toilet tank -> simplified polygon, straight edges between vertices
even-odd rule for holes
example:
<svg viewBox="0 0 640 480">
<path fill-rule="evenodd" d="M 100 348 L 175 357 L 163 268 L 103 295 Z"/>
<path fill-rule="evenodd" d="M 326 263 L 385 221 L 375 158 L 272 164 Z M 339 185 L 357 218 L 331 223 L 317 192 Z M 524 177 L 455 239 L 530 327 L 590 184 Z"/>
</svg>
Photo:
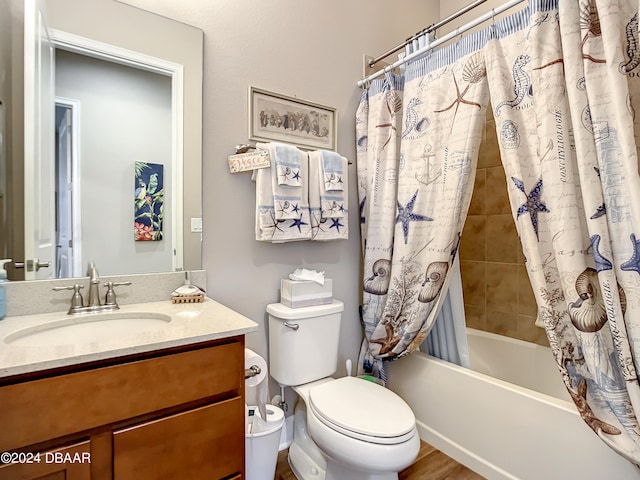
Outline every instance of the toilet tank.
<svg viewBox="0 0 640 480">
<path fill-rule="evenodd" d="M 341 318 L 344 307 L 343 303 L 335 299 L 329 304 L 299 308 L 290 308 L 280 303 L 270 304 L 266 308 L 269 316 L 269 373 L 280 385 L 293 386 L 308 383 L 331 375 L 337 370 L 338 350 Z"/>
</svg>

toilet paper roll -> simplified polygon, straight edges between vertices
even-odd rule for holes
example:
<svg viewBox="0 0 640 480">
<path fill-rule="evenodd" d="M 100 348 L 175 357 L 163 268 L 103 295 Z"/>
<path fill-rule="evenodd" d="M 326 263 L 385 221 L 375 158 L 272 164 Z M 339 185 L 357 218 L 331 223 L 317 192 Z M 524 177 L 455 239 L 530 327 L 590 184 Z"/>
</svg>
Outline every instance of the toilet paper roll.
<svg viewBox="0 0 640 480">
<path fill-rule="evenodd" d="M 265 359 L 250 349 L 245 348 L 244 353 L 244 361 L 245 369 L 249 369 L 250 367 L 255 365 L 260 368 L 260 373 L 252 377 L 246 379 L 245 384 L 246 387 L 253 387 L 258 385 L 264 381 L 267 377 L 267 365 Z"/>
</svg>

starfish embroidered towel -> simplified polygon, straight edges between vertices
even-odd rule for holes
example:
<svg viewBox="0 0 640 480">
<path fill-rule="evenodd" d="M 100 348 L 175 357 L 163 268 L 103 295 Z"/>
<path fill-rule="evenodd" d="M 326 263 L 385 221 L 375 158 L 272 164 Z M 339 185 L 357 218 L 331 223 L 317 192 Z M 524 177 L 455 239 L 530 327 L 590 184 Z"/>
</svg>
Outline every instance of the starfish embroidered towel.
<svg viewBox="0 0 640 480">
<path fill-rule="evenodd" d="M 322 159 L 322 168 L 324 183 L 324 187 L 326 191 L 343 191 L 343 158 L 338 153 L 324 150 L 321 151 Z"/>
<path fill-rule="evenodd" d="M 306 201 L 306 196 L 303 196 L 303 187 L 308 183 L 302 179 L 306 176 L 302 173 L 307 170 L 307 157 L 306 153 L 293 146 L 285 145 L 272 142 L 268 146 L 271 160 L 272 182 L 272 187 L 276 219 L 278 220 L 299 218 L 303 199 Z M 285 164 L 291 165 L 296 162 L 298 166 L 293 169 L 297 172 L 297 176 L 298 186 L 292 186 L 280 183 L 281 175 L 284 170 Z M 289 174 L 293 181 L 294 176 Z M 259 144 L 263 147 L 267 146 L 264 144 Z"/>
<path fill-rule="evenodd" d="M 278 219 L 276 215 L 277 208 L 274 197 L 273 188 L 274 179 L 277 173 L 275 162 L 269 167 L 255 170 L 252 177 L 256 182 L 256 205 L 255 232 L 256 240 L 277 243 L 311 239 L 310 216 L 308 202 L 308 182 L 303 182 L 300 193 L 300 200 L 297 206 L 297 217 L 286 219 Z M 302 174 L 306 177 L 308 172 L 308 163 L 306 159 L 306 153 L 302 152 L 305 158 L 301 165 Z M 257 148 L 268 148 L 267 144 L 259 144 Z"/>
<path fill-rule="evenodd" d="M 343 172 L 343 190 L 339 192 L 326 192 L 322 164 L 322 151 L 311 151 L 309 155 L 309 204 L 312 239 L 319 241 L 342 239 L 348 239 L 348 213 L 347 160 L 341 156 Z"/>
<path fill-rule="evenodd" d="M 290 187 L 301 187 L 303 180 L 301 173 L 301 160 L 303 156 L 306 157 L 306 155 L 294 146 L 272 142 L 270 145 L 270 154 L 272 161 L 276 162 L 277 180 L 278 185 Z"/>
</svg>

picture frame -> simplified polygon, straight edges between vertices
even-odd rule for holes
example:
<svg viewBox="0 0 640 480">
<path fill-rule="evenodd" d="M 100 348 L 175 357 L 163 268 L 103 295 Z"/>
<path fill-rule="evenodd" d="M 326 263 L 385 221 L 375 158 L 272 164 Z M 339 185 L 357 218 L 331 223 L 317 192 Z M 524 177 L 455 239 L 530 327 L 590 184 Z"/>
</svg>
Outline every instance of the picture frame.
<svg viewBox="0 0 640 480">
<path fill-rule="evenodd" d="M 337 142 L 337 113 L 335 108 L 326 106 L 249 86 L 249 139 L 253 141 L 273 141 L 292 144 L 306 150 L 315 149 L 336 150 Z"/>
</svg>

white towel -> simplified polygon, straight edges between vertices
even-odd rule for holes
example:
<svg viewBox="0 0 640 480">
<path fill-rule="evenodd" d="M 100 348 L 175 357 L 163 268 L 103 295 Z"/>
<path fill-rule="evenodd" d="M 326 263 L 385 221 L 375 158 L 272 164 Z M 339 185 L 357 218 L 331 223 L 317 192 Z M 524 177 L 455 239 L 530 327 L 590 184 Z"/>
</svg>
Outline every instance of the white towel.
<svg viewBox="0 0 640 480">
<path fill-rule="evenodd" d="M 319 150 L 320 174 L 316 174 L 319 182 L 321 216 L 326 219 L 341 218 L 345 217 L 344 206 L 344 200 L 345 196 L 342 186 L 344 183 L 344 172 L 348 169 L 343 166 L 343 162 L 347 165 L 346 160 L 337 153 L 324 150 Z M 310 180 L 311 183 L 316 180 Z"/>
<path fill-rule="evenodd" d="M 311 239 L 311 226 L 308 202 L 308 183 L 304 181 L 301 189 L 300 200 L 297 206 L 299 215 L 295 218 L 281 219 L 276 218 L 276 206 L 274 198 L 273 187 L 274 180 L 277 174 L 276 165 L 272 162 L 271 167 L 255 170 L 252 178 L 256 181 L 256 211 L 255 230 L 256 240 L 277 243 Z M 303 160 L 300 167 L 304 178 L 308 178 L 308 162 L 303 152 Z M 259 144 L 258 148 L 268 148 L 267 144 Z"/>
<path fill-rule="evenodd" d="M 307 183 L 304 173 L 305 169 L 302 164 L 307 162 L 307 157 L 306 153 L 293 146 L 273 142 L 268 145 L 273 173 L 272 178 L 272 188 L 274 200 L 275 216 L 277 220 L 290 219 L 296 219 L 300 217 L 300 210 L 304 199 L 306 202 L 306 196 L 303 197 L 303 185 Z M 283 176 L 286 167 L 295 172 L 295 175 L 290 173 Z M 288 177 L 292 183 L 280 183 L 281 179 L 287 179 Z M 267 144 L 260 144 L 263 149 Z M 298 184 L 295 186 L 291 186 L 294 182 Z M 296 163 L 297 167 L 291 167 Z"/>
<path fill-rule="evenodd" d="M 270 145 L 270 158 L 276 163 L 277 173 L 277 181 L 279 186 L 301 187 L 303 179 L 301 173 L 301 154 L 304 155 L 299 149 L 294 146 L 273 142 Z"/>
<path fill-rule="evenodd" d="M 324 174 L 322 166 L 322 151 L 311 151 L 309 155 L 309 202 L 311 221 L 312 240 L 321 241 L 343 239 L 348 239 L 348 178 L 347 161 L 343 156 L 341 159 L 343 172 L 342 177 L 343 190 L 339 192 L 333 192 L 327 193 L 324 182 Z M 325 208 L 322 207 L 325 202 Z"/>
<path fill-rule="evenodd" d="M 345 169 L 343 167 L 343 158 L 338 153 L 324 150 L 321 150 L 322 160 L 322 167 L 324 182 L 324 189 L 327 191 L 343 191 L 343 177 Z"/>
</svg>

